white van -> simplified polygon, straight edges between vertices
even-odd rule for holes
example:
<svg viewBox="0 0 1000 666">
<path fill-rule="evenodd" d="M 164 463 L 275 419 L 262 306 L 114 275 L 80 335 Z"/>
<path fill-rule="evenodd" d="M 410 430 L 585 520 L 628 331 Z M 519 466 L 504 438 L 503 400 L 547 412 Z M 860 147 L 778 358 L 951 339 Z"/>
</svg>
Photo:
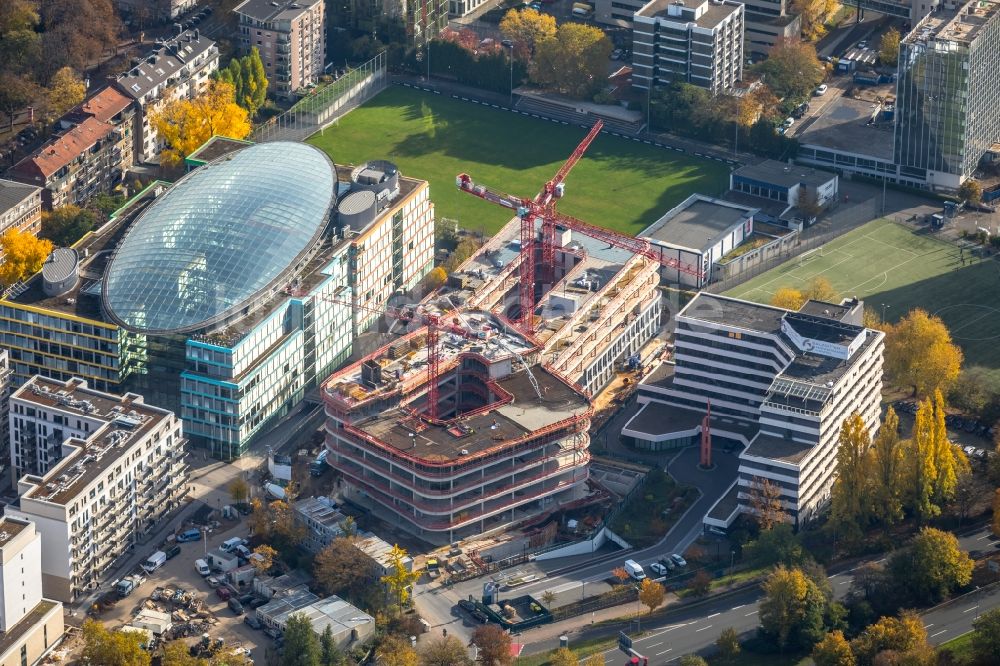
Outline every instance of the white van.
<svg viewBox="0 0 1000 666">
<path fill-rule="evenodd" d="M 162 551 L 156 551 L 140 566 L 148 573 L 152 573 L 164 565 L 167 559 L 166 553 Z"/>
<path fill-rule="evenodd" d="M 233 537 L 223 542 L 220 547 L 223 552 L 232 552 L 236 548 L 247 543 L 245 540 L 239 537 Z"/>
<path fill-rule="evenodd" d="M 625 561 L 624 565 L 625 569 L 632 578 L 637 581 L 641 581 L 645 579 L 646 575 L 641 565 L 630 559 Z"/>
<path fill-rule="evenodd" d="M 194 564 L 197 571 L 201 576 L 205 577 L 211 574 L 211 570 L 208 563 L 203 559 L 197 559 Z"/>
<path fill-rule="evenodd" d="M 584 18 L 590 16 L 590 12 L 581 8 L 574 7 L 572 10 L 572 14 L 577 17 Z"/>
</svg>

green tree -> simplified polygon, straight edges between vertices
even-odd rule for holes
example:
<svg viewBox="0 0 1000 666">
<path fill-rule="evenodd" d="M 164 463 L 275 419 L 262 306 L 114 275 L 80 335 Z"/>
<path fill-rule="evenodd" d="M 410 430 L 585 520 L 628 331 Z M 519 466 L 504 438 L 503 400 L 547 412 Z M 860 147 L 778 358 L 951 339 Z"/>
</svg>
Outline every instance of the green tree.
<svg viewBox="0 0 1000 666">
<path fill-rule="evenodd" d="M 968 179 L 959 186 L 958 194 L 961 199 L 972 204 L 978 204 L 981 202 L 982 194 L 982 185 L 977 181 L 972 179 Z"/>
<path fill-rule="evenodd" d="M 484 666 L 511 666 L 514 660 L 511 655 L 511 649 L 512 641 L 511 636 L 496 624 L 487 624 L 477 627 L 473 632 L 471 641 L 478 649 L 478 660 Z"/>
<path fill-rule="evenodd" d="M 843 423 L 839 434 L 837 454 L 837 475 L 832 491 L 832 519 L 841 525 L 848 525 L 862 527 L 868 523 L 871 505 L 870 490 L 867 461 L 871 442 L 867 427 L 859 414 L 855 411 Z"/>
<path fill-rule="evenodd" d="M 40 92 L 37 86 L 27 77 L 4 72 L 0 72 L 0 110 L 8 119 L 8 131 L 13 131 L 15 118 L 18 113 L 31 103 Z"/>
<path fill-rule="evenodd" d="M 639 592 L 639 601 L 648 608 L 648 612 L 650 613 L 662 604 L 665 599 L 665 589 L 660 583 L 656 582 L 649 578 L 645 578 L 641 584 Z"/>
<path fill-rule="evenodd" d="M 608 61 L 612 48 L 611 42 L 601 30 L 591 26 L 575 23 L 564 23 L 558 27 L 554 37 L 546 37 L 538 43 L 532 71 L 532 79 L 540 85 L 552 88 L 570 96 L 580 99 L 588 99 L 605 85 Z"/>
<path fill-rule="evenodd" d="M 84 646 L 81 658 L 82 663 L 92 666 L 148 666 L 151 662 L 151 655 L 142 647 L 143 637 L 133 632 L 109 631 L 102 623 L 92 620 L 88 620 L 83 624 L 82 631 Z"/>
<path fill-rule="evenodd" d="M 808 98 L 812 92 L 823 80 L 825 73 L 814 46 L 795 39 L 780 40 L 771 48 L 767 59 L 753 66 L 757 73 L 766 77 L 767 84 L 777 97 L 798 100 Z"/>
<path fill-rule="evenodd" d="M 232 499 L 236 504 L 243 504 L 248 498 L 250 489 L 249 484 L 243 477 L 236 477 L 229 485 L 229 492 Z"/>
<path fill-rule="evenodd" d="M 417 653 L 406 639 L 399 635 L 391 634 L 385 637 L 374 653 L 377 666 L 418 666 L 419 662 Z"/>
<path fill-rule="evenodd" d="M 424 641 L 419 651 L 420 666 L 474 666 L 474 662 L 471 658 L 466 647 L 461 640 L 452 635 L 437 637 L 428 641 Z M 574 657 L 573 666 L 577 663 Z"/>
<path fill-rule="evenodd" d="M 741 646 L 737 632 L 731 627 L 724 630 L 716 641 L 716 646 L 722 658 L 731 661 L 736 659 L 739 655 L 741 651 Z"/>
<path fill-rule="evenodd" d="M 744 551 L 747 559 L 761 566 L 767 566 L 780 563 L 789 566 L 795 566 L 801 564 L 804 560 L 806 555 L 795 533 L 794 529 L 790 524 L 782 522 L 774 525 L 771 529 L 760 532 L 757 539 L 747 544 Z"/>
<path fill-rule="evenodd" d="M 874 511 L 876 517 L 883 525 L 891 526 L 903 518 L 902 505 L 903 449 L 898 436 L 899 419 L 891 405 L 887 411 L 881 427 L 875 439 L 869 455 L 871 461 L 870 470 L 873 480 L 871 485 Z"/>
<path fill-rule="evenodd" d="M 365 555 L 353 545 L 351 539 L 346 537 L 340 537 L 335 539 L 316 555 L 313 562 L 313 570 L 314 576 L 321 589 L 327 594 L 335 594 L 357 600 L 362 596 L 369 583 L 365 576 L 358 573 L 368 571 L 370 565 Z"/>
<path fill-rule="evenodd" d="M 0 283 L 8 286 L 33 275 L 39 271 L 52 250 L 52 243 L 45 239 L 37 238 L 29 233 L 20 231 L 15 228 L 11 228 L 0 237 L 0 254 L 3 258 L 3 262 L 0 266 Z"/>
<path fill-rule="evenodd" d="M 816 644 L 811 655 L 815 666 L 855 666 L 856 662 L 850 643 L 846 640 L 842 631 L 836 630 L 827 634 L 820 642 Z"/>
<path fill-rule="evenodd" d="M 678 666 L 708 666 L 707 661 L 701 656 L 693 654 L 688 654 L 682 656 L 678 661 Z"/>
<path fill-rule="evenodd" d="M 974 564 L 966 552 L 960 549 L 957 539 L 952 533 L 926 527 L 915 536 L 907 547 L 896 551 L 889 558 L 887 567 L 896 588 L 903 591 L 914 601 L 921 604 L 935 603 L 947 596 L 951 591 L 970 582 Z"/>
<path fill-rule="evenodd" d="M 342 666 L 344 659 L 343 655 L 337 646 L 331 627 L 328 623 L 320 637 L 320 662 L 322 666 Z"/>
<path fill-rule="evenodd" d="M 40 237 L 51 240 L 54 245 L 61 247 L 70 246 L 96 227 L 98 223 L 97 217 L 93 211 L 81 208 L 72 204 L 68 204 L 43 214 L 41 225 Z"/>
<path fill-rule="evenodd" d="M 247 64 L 245 73 L 249 73 L 249 78 L 245 81 L 247 88 L 245 92 L 245 106 L 251 118 L 255 117 L 259 109 L 265 104 L 268 86 L 268 81 L 263 63 L 258 49 L 253 47 L 250 54 L 245 57 Z"/>
<path fill-rule="evenodd" d="M 189 650 L 189 646 L 182 640 L 175 640 L 165 643 L 159 666 L 208 666 L 207 660 L 192 656 Z"/>
<path fill-rule="evenodd" d="M 312 623 L 304 613 L 295 613 L 289 617 L 283 634 L 284 638 L 284 652 L 281 658 L 281 666 L 320 666 L 320 648 L 319 641 L 312 627 Z"/>
<path fill-rule="evenodd" d="M 419 579 L 420 573 L 412 570 L 412 560 L 408 555 L 406 550 L 395 544 L 389 553 L 390 566 L 389 571 L 381 580 L 386 585 L 390 600 L 401 611 L 409 602 L 412 585 Z"/>
<path fill-rule="evenodd" d="M 1000 609 L 995 608 L 985 612 L 974 620 L 972 637 L 973 653 L 981 663 L 986 664 L 1000 662 Z"/>
<path fill-rule="evenodd" d="M 897 64 L 899 55 L 901 35 L 899 31 L 894 27 L 892 27 L 882 35 L 880 40 L 879 59 L 883 65 L 894 66 Z"/>
<path fill-rule="evenodd" d="M 788 648 L 809 648 L 823 636 L 823 619 L 826 603 L 824 595 L 815 582 L 809 579 L 801 569 L 790 569 L 779 565 L 763 584 L 764 597 L 761 601 L 759 614 L 761 632 L 782 651 Z"/>
<path fill-rule="evenodd" d="M 100 214 L 102 220 L 106 220 L 117 210 L 124 204 L 126 200 L 124 196 L 100 192 L 93 196 L 89 203 L 89 208 Z"/>
</svg>

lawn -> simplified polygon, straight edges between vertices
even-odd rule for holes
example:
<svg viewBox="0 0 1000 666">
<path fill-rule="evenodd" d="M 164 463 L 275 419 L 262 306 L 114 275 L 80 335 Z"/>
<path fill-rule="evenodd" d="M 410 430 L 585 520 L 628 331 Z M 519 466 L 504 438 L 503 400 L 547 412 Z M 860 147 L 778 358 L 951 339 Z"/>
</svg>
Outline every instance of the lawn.
<svg viewBox="0 0 1000 666">
<path fill-rule="evenodd" d="M 689 486 L 678 485 L 673 478 L 659 469 L 654 469 L 648 473 L 644 482 L 629 503 L 613 520 L 611 524 L 612 530 L 637 548 L 643 548 L 654 544 L 659 541 L 697 498 L 697 491 Z"/>
<path fill-rule="evenodd" d="M 980 365 L 1000 374 L 1000 328 L 997 323 L 1000 312 L 996 296 L 1000 283 L 1000 261 L 972 258 L 969 252 L 964 252 L 964 263 L 957 247 L 888 220 L 876 220 L 850 232 L 823 246 L 822 253 L 793 259 L 729 291 L 726 295 L 767 302 L 780 287 L 801 287 L 816 275 L 826 277 L 843 297 L 858 296 L 875 312 L 892 321 L 906 314 L 911 308 L 920 307 L 942 318 L 965 353 L 966 365 Z"/>
<path fill-rule="evenodd" d="M 455 218 L 465 228 L 492 234 L 510 219 L 511 212 L 456 189 L 455 175 L 464 172 L 488 187 L 525 197 L 533 197 L 547 180 L 552 177 L 586 133 L 585 129 L 551 122 L 399 86 L 392 86 L 308 141 L 327 152 L 339 164 L 356 164 L 376 158 L 394 161 L 404 175 L 429 180 L 437 218 Z M 678 153 L 616 137 L 600 135 L 567 179 L 566 199 L 560 203 L 560 211 L 583 220 L 632 235 L 639 232 L 693 192 L 716 195 L 726 187 L 729 166 L 719 162 L 687 157 Z"/>
</svg>

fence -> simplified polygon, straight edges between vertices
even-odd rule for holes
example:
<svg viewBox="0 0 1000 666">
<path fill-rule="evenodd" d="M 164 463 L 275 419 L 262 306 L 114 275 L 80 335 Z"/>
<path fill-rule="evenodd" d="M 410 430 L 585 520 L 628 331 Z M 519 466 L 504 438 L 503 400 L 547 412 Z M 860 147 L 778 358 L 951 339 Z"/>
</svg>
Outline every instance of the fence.
<svg viewBox="0 0 1000 666">
<path fill-rule="evenodd" d="M 258 143 L 283 140 L 300 141 L 332 124 L 345 114 L 364 103 L 388 86 L 388 78 L 386 66 L 386 53 L 382 52 L 364 64 L 350 71 L 342 77 L 297 102 L 291 109 L 269 121 L 255 130 L 253 140 Z"/>
</svg>

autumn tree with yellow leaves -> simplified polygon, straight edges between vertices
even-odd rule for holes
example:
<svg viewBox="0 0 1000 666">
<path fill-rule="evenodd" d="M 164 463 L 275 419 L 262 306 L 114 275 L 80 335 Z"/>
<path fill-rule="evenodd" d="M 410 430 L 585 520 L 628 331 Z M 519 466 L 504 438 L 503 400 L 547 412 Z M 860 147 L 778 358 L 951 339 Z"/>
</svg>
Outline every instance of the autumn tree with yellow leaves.
<svg viewBox="0 0 1000 666">
<path fill-rule="evenodd" d="M 840 10 L 840 3 L 835 0 L 792 0 L 792 11 L 801 15 L 803 38 L 809 41 L 816 41 L 825 35 L 827 31 L 825 24 Z"/>
<path fill-rule="evenodd" d="M 911 311 L 896 324 L 887 327 L 884 356 L 885 368 L 890 380 L 896 385 L 912 387 L 915 395 L 921 397 L 931 396 L 938 389 L 945 393 L 959 376 L 964 355 L 960 348 L 953 343 L 950 333 L 942 320 L 918 308 Z"/>
<path fill-rule="evenodd" d="M 499 25 L 501 32 L 505 38 L 513 42 L 515 50 L 519 56 L 529 60 L 533 58 L 538 44 L 546 39 L 554 38 L 557 30 L 555 18 L 552 14 L 543 13 L 531 8 L 522 9 L 512 9 L 505 14 Z"/>
<path fill-rule="evenodd" d="M 417 572 L 412 570 L 412 565 L 409 569 L 406 562 L 408 558 L 407 550 L 395 544 L 389 552 L 389 562 L 388 573 L 380 579 L 385 584 L 390 603 L 400 610 L 408 604 L 412 586 L 421 575 Z"/>
<path fill-rule="evenodd" d="M 827 278 L 820 276 L 816 276 L 808 281 L 802 290 L 789 287 L 780 288 L 772 298 L 771 305 L 797 311 L 807 300 L 815 300 L 827 302 L 839 302 L 839 295 Z"/>
<path fill-rule="evenodd" d="M 859 414 L 855 412 L 846 419 L 841 428 L 838 441 L 837 458 L 837 476 L 832 491 L 832 518 L 838 524 L 854 528 L 866 526 L 870 518 L 872 505 L 871 492 L 872 486 L 869 482 L 868 465 L 871 442 L 867 427 Z"/>
<path fill-rule="evenodd" d="M 601 30 L 592 26 L 575 23 L 564 23 L 558 27 L 554 36 L 545 37 L 536 46 L 535 58 L 531 71 L 532 80 L 536 83 L 576 98 L 588 98 L 603 86 L 606 80 L 608 62 L 612 49 L 612 43 Z"/>
<path fill-rule="evenodd" d="M 161 159 L 165 165 L 172 166 L 181 163 L 184 158 L 213 136 L 223 136 L 236 139 L 245 139 L 250 133 L 252 128 L 247 110 L 235 103 L 233 86 L 225 81 L 212 81 L 204 92 L 193 99 L 181 99 L 170 102 L 160 111 L 154 114 L 152 120 L 154 126 L 168 146 L 162 153 Z"/>
<path fill-rule="evenodd" d="M 0 281 L 4 286 L 8 286 L 33 275 L 38 272 L 52 251 L 53 245 L 49 240 L 36 238 L 32 234 L 11 228 L 0 237 L 0 253 L 4 259 L 0 266 Z"/>
<path fill-rule="evenodd" d="M 874 516 L 883 526 L 890 526 L 900 521 L 903 517 L 902 504 L 902 486 L 904 463 L 904 448 L 898 434 L 899 420 L 895 410 L 890 406 L 887 411 L 881 427 L 868 454 L 869 460 L 867 467 L 872 479 L 871 485 Z"/>
</svg>

